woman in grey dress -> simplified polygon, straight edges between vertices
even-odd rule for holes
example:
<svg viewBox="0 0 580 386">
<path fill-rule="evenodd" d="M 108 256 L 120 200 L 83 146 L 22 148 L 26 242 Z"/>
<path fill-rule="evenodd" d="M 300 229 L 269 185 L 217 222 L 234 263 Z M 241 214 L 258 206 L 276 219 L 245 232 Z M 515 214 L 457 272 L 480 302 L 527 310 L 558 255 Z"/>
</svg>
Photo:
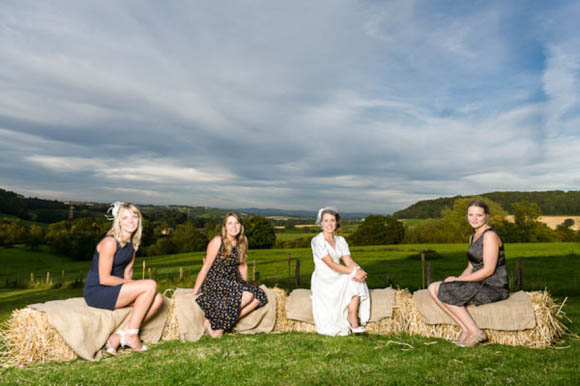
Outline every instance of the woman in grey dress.
<svg viewBox="0 0 580 386">
<path fill-rule="evenodd" d="M 484 201 L 477 199 L 468 203 L 467 220 L 474 230 L 468 251 L 468 265 L 459 277 L 452 276 L 448 277 L 442 282 L 435 282 L 429 285 L 428 290 L 438 306 L 452 318 L 462 330 L 460 337 L 454 343 L 463 347 L 471 347 L 487 340 L 485 332 L 479 328 L 465 307 L 470 302 L 477 306 L 506 299 L 509 295 L 509 283 L 505 263 L 503 243 L 493 228 L 487 224 L 490 214 L 489 208 Z"/>
</svg>

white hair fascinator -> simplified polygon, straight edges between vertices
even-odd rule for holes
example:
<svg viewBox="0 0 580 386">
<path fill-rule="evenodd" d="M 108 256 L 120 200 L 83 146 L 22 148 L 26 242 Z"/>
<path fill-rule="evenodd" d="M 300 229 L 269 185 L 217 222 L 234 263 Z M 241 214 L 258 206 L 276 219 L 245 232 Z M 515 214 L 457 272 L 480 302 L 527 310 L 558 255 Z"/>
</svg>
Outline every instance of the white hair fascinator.
<svg viewBox="0 0 580 386">
<path fill-rule="evenodd" d="M 110 207 L 108 209 L 105 215 L 107 219 L 112 221 L 113 220 L 117 217 L 120 207 L 125 204 L 124 203 L 119 201 L 115 201 L 117 202 L 112 203 Z"/>
<path fill-rule="evenodd" d="M 316 225 L 320 225 L 322 220 L 322 215 L 323 211 L 327 210 L 331 210 L 335 212 L 338 212 L 336 208 L 334 207 L 322 207 L 324 208 L 320 208 L 317 215 L 315 223 Z"/>
</svg>

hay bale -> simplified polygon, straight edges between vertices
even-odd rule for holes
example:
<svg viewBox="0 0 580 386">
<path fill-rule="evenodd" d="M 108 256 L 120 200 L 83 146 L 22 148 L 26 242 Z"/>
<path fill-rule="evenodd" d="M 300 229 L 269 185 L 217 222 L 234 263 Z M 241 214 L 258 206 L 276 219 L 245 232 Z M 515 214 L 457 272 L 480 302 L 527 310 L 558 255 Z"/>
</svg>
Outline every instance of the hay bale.
<svg viewBox="0 0 580 386">
<path fill-rule="evenodd" d="M 179 326 L 176 309 L 176 300 L 174 296 L 169 300 L 168 309 L 168 313 L 166 323 L 165 323 L 161 338 L 161 342 L 162 341 L 181 339 L 179 332 Z"/>
<path fill-rule="evenodd" d="M 45 313 L 31 308 L 26 308 L 13 311 L 10 319 L 8 320 L 0 331 L 0 339 L 4 344 L 2 356 L 6 366 L 17 366 L 51 362 L 56 361 L 69 361 L 77 358 L 77 356 L 65 342 L 58 332 L 53 328 L 49 324 Z"/>
<path fill-rule="evenodd" d="M 552 346 L 559 341 L 567 329 L 560 320 L 558 314 L 560 306 L 555 303 L 547 291 L 536 291 L 532 292 L 527 292 L 532 302 L 536 319 L 536 328 L 519 331 L 505 331 L 485 329 L 487 335 L 490 343 L 496 343 L 515 346 L 523 346 L 535 348 L 544 348 Z M 426 324 L 422 316 L 415 308 L 410 298 L 411 305 L 408 316 L 409 318 L 409 325 L 408 332 L 412 335 L 419 335 L 429 337 L 443 338 L 449 340 L 457 339 L 460 333 L 460 328 L 454 325 L 444 324 L 432 325 Z"/>
<path fill-rule="evenodd" d="M 385 318 L 377 322 L 371 322 L 367 323 L 366 328 L 369 333 L 374 334 L 386 335 L 407 332 L 408 324 L 408 316 L 410 308 L 412 305 L 412 294 L 407 289 L 399 290 L 401 289 L 395 291 L 395 300 L 393 304 L 393 313 L 391 318 Z"/>
<path fill-rule="evenodd" d="M 274 286 L 271 290 L 275 293 L 276 299 L 276 320 L 273 332 L 281 332 L 288 331 L 288 325 L 289 321 L 286 316 L 286 309 L 285 311 L 287 297 L 286 292 L 282 289 Z"/>
</svg>

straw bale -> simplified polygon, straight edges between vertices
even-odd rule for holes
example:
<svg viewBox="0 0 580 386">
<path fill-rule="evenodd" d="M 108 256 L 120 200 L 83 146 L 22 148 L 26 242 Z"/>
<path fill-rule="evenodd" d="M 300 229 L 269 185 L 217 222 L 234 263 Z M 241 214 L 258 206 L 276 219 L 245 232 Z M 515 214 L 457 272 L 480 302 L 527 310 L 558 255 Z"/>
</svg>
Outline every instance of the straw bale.
<svg viewBox="0 0 580 386">
<path fill-rule="evenodd" d="M 410 308 L 412 305 L 412 294 L 406 289 L 395 290 L 395 300 L 393 304 L 393 313 L 391 318 L 384 318 L 377 322 L 369 322 L 366 326 L 367 331 L 372 334 L 380 334 L 382 335 L 395 334 L 407 331 L 408 325 L 408 315 Z"/>
<path fill-rule="evenodd" d="M 274 286 L 271 290 L 273 291 L 276 297 L 276 322 L 274 327 L 273 332 L 281 332 L 288 331 L 288 325 L 289 321 L 286 316 L 286 303 L 287 297 L 286 292 L 282 289 Z"/>
<path fill-rule="evenodd" d="M 173 340 L 180 339 L 179 326 L 176 309 L 176 300 L 174 296 L 169 300 L 168 307 L 168 313 L 166 323 L 165 323 L 161 338 L 161 341 Z"/>
<path fill-rule="evenodd" d="M 2 355 L 6 366 L 14 366 L 25 365 L 58 361 L 69 361 L 77 358 L 77 356 L 58 333 L 55 329 L 51 327 L 44 312 L 38 311 L 31 308 L 26 308 L 13 311 L 10 319 L 8 320 L 0 331 L 0 339 L 5 345 Z"/>
<path fill-rule="evenodd" d="M 547 291 L 527 292 L 532 302 L 536 319 L 536 328 L 519 331 L 507 331 L 484 329 L 487 335 L 490 343 L 496 343 L 515 346 L 525 346 L 535 348 L 544 348 L 549 347 L 558 342 L 566 331 L 566 327 L 562 323 L 558 314 L 559 306 L 552 299 Z M 457 339 L 461 331 L 458 326 L 446 324 L 430 325 L 425 323 L 423 317 L 414 307 L 412 303 L 412 299 L 408 299 L 411 304 L 409 315 L 409 325 L 408 332 L 412 335 L 420 335 L 430 337 L 444 338 L 450 340 Z"/>
</svg>

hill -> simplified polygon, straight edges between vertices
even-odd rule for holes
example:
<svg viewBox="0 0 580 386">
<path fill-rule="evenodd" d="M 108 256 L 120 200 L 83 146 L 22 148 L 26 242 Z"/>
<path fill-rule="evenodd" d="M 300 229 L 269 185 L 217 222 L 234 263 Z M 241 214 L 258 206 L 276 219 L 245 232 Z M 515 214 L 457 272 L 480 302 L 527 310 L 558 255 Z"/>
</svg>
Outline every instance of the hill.
<svg viewBox="0 0 580 386">
<path fill-rule="evenodd" d="M 508 213 L 513 214 L 513 203 L 526 200 L 537 203 L 542 211 L 542 214 L 551 216 L 558 215 L 564 215 L 575 216 L 580 215 L 580 191 L 535 191 L 531 192 L 511 191 L 495 192 L 485 193 L 480 195 L 500 204 Z M 402 210 L 396 212 L 392 215 L 398 218 L 436 218 L 441 217 L 441 211 L 446 207 L 451 207 L 456 199 L 469 197 L 471 196 L 456 196 L 420 201 Z"/>
</svg>

